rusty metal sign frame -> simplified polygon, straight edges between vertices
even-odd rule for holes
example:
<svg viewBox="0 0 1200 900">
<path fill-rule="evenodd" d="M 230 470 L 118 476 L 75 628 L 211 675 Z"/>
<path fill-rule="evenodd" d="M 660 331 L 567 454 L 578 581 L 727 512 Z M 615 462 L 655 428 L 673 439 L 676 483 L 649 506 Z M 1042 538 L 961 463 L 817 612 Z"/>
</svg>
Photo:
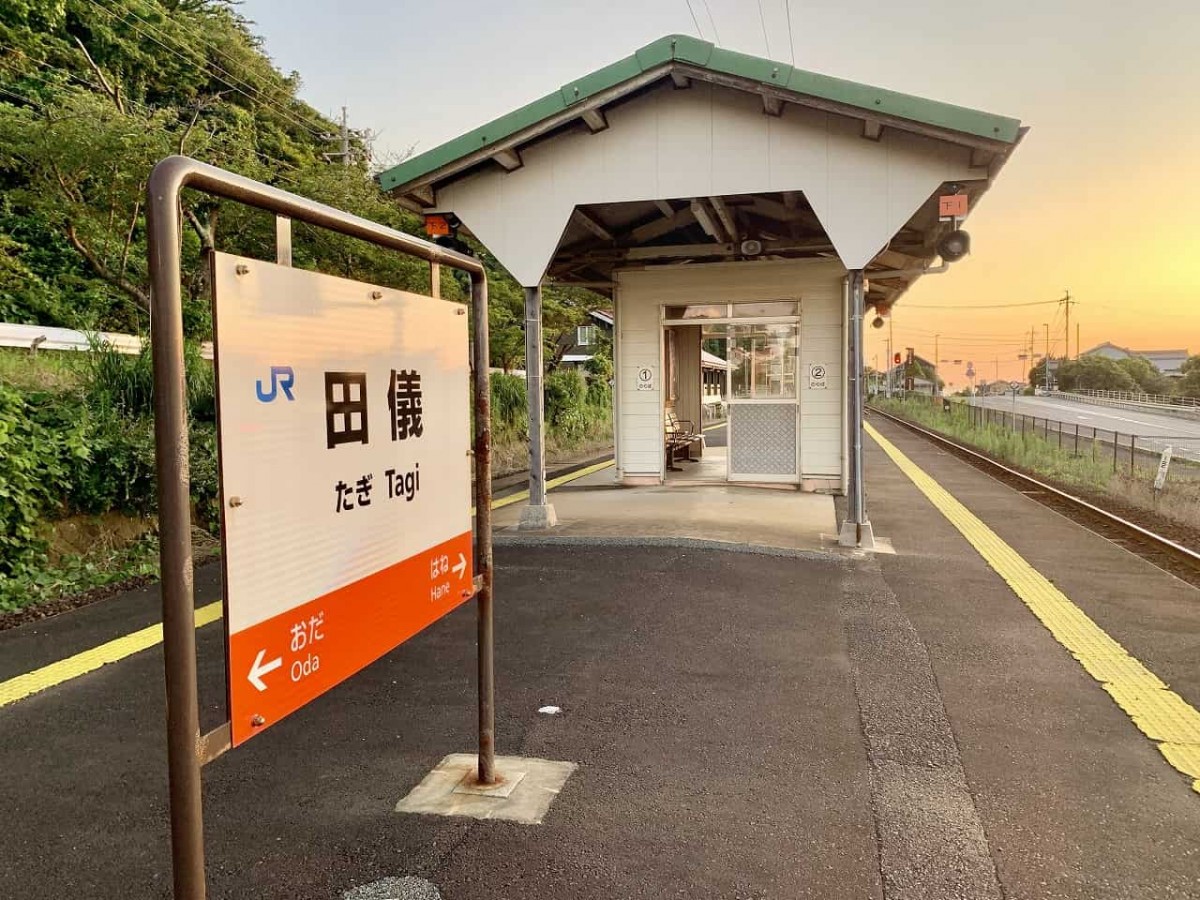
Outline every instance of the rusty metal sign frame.
<svg viewBox="0 0 1200 900">
<path fill-rule="evenodd" d="M 429 261 L 432 296 L 438 297 L 441 265 L 469 273 L 471 283 L 474 424 L 475 580 L 478 626 L 478 780 L 485 785 L 495 782 L 493 609 L 492 605 L 491 454 L 487 274 L 479 260 L 333 208 L 184 156 L 171 156 L 160 161 L 151 172 L 147 188 L 148 261 L 152 293 L 151 339 L 155 390 L 154 400 L 167 717 L 170 813 L 174 895 L 177 900 L 204 900 L 206 895 L 202 807 L 202 766 L 230 748 L 229 722 L 204 735 L 200 733 L 194 606 L 194 567 L 191 549 L 190 483 L 181 287 L 182 190 L 186 188 L 276 214 L 277 262 L 290 266 L 292 219 Z"/>
</svg>

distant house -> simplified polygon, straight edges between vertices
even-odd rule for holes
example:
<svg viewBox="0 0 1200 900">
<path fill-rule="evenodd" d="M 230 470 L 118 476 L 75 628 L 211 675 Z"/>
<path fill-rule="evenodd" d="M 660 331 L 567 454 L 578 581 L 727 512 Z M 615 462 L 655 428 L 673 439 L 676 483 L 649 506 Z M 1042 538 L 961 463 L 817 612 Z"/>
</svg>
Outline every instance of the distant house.
<svg viewBox="0 0 1200 900">
<path fill-rule="evenodd" d="M 1169 377 L 1182 377 L 1181 367 L 1190 355 L 1186 349 L 1170 350 L 1130 350 L 1107 341 L 1082 353 L 1085 356 L 1096 356 L 1116 360 L 1141 357 L 1146 359 L 1163 375 Z"/>
<path fill-rule="evenodd" d="M 905 389 L 907 368 L 904 362 L 894 366 L 890 370 L 891 383 L 894 391 L 901 391 Z M 932 380 L 918 376 L 913 379 L 912 390 L 917 393 L 933 395 L 937 392 Z M 936 368 L 933 363 L 915 354 L 913 360 L 922 370 L 936 372 Z M 887 374 L 884 375 L 884 387 L 886 387 Z"/>
<path fill-rule="evenodd" d="M 611 310 L 596 309 L 588 312 L 588 323 L 577 326 L 573 335 L 563 339 L 573 341 L 561 358 L 561 364 L 568 367 L 583 366 L 592 359 L 603 337 L 611 343 L 614 326 L 614 316 Z"/>
</svg>

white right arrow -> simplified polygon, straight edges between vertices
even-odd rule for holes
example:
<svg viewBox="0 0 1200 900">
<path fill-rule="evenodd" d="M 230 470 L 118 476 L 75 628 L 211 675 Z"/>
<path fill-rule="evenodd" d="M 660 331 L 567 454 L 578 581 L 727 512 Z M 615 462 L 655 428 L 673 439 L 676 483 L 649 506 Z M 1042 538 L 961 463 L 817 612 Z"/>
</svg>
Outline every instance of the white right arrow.
<svg viewBox="0 0 1200 900">
<path fill-rule="evenodd" d="M 456 572 L 461 580 L 465 575 L 467 564 L 464 554 L 460 552 L 459 557 L 459 562 L 452 567 L 452 571 Z"/>
<path fill-rule="evenodd" d="M 261 677 L 282 666 L 282 659 L 279 657 L 264 663 L 265 650 L 260 650 L 248 674 L 248 679 L 255 688 L 262 693 L 268 688 Z"/>
</svg>

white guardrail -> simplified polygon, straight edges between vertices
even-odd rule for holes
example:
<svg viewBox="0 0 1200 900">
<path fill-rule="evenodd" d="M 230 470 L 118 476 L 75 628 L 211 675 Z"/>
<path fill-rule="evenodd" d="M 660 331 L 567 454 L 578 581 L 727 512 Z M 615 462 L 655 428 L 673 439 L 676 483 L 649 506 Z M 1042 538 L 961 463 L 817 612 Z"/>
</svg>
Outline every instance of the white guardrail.
<svg viewBox="0 0 1200 900">
<path fill-rule="evenodd" d="M 0 323 L 0 347 L 19 348 L 35 351 L 45 350 L 49 351 L 90 350 L 97 343 L 107 344 L 120 353 L 133 355 L 141 352 L 143 340 L 140 336 L 110 332 L 86 332 L 67 328 L 9 323 Z M 201 356 L 212 360 L 213 350 L 211 342 L 203 342 L 201 346 Z"/>
<path fill-rule="evenodd" d="M 1193 398 L 1163 398 L 1173 401 L 1187 401 L 1178 403 L 1174 402 L 1150 402 L 1132 399 L 1123 399 L 1117 395 L 1128 397 L 1150 397 L 1154 395 L 1135 395 L 1128 392 L 1103 391 L 1071 392 L 1053 390 L 1045 392 L 1044 396 L 1092 405 L 1138 411 L 1162 413 L 1189 419 L 1200 420 L 1200 405 L 1195 405 Z"/>
</svg>

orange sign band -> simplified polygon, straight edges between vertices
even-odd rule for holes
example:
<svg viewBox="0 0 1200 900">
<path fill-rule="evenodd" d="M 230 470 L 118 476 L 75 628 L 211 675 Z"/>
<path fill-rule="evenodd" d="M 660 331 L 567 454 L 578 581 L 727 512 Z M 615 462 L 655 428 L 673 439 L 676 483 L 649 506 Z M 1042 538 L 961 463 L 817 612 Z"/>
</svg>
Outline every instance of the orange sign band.
<svg viewBox="0 0 1200 900">
<path fill-rule="evenodd" d="M 469 531 L 417 555 L 229 636 L 230 710 L 233 746 L 239 745 L 376 660 L 474 596 L 472 540 Z"/>
</svg>

